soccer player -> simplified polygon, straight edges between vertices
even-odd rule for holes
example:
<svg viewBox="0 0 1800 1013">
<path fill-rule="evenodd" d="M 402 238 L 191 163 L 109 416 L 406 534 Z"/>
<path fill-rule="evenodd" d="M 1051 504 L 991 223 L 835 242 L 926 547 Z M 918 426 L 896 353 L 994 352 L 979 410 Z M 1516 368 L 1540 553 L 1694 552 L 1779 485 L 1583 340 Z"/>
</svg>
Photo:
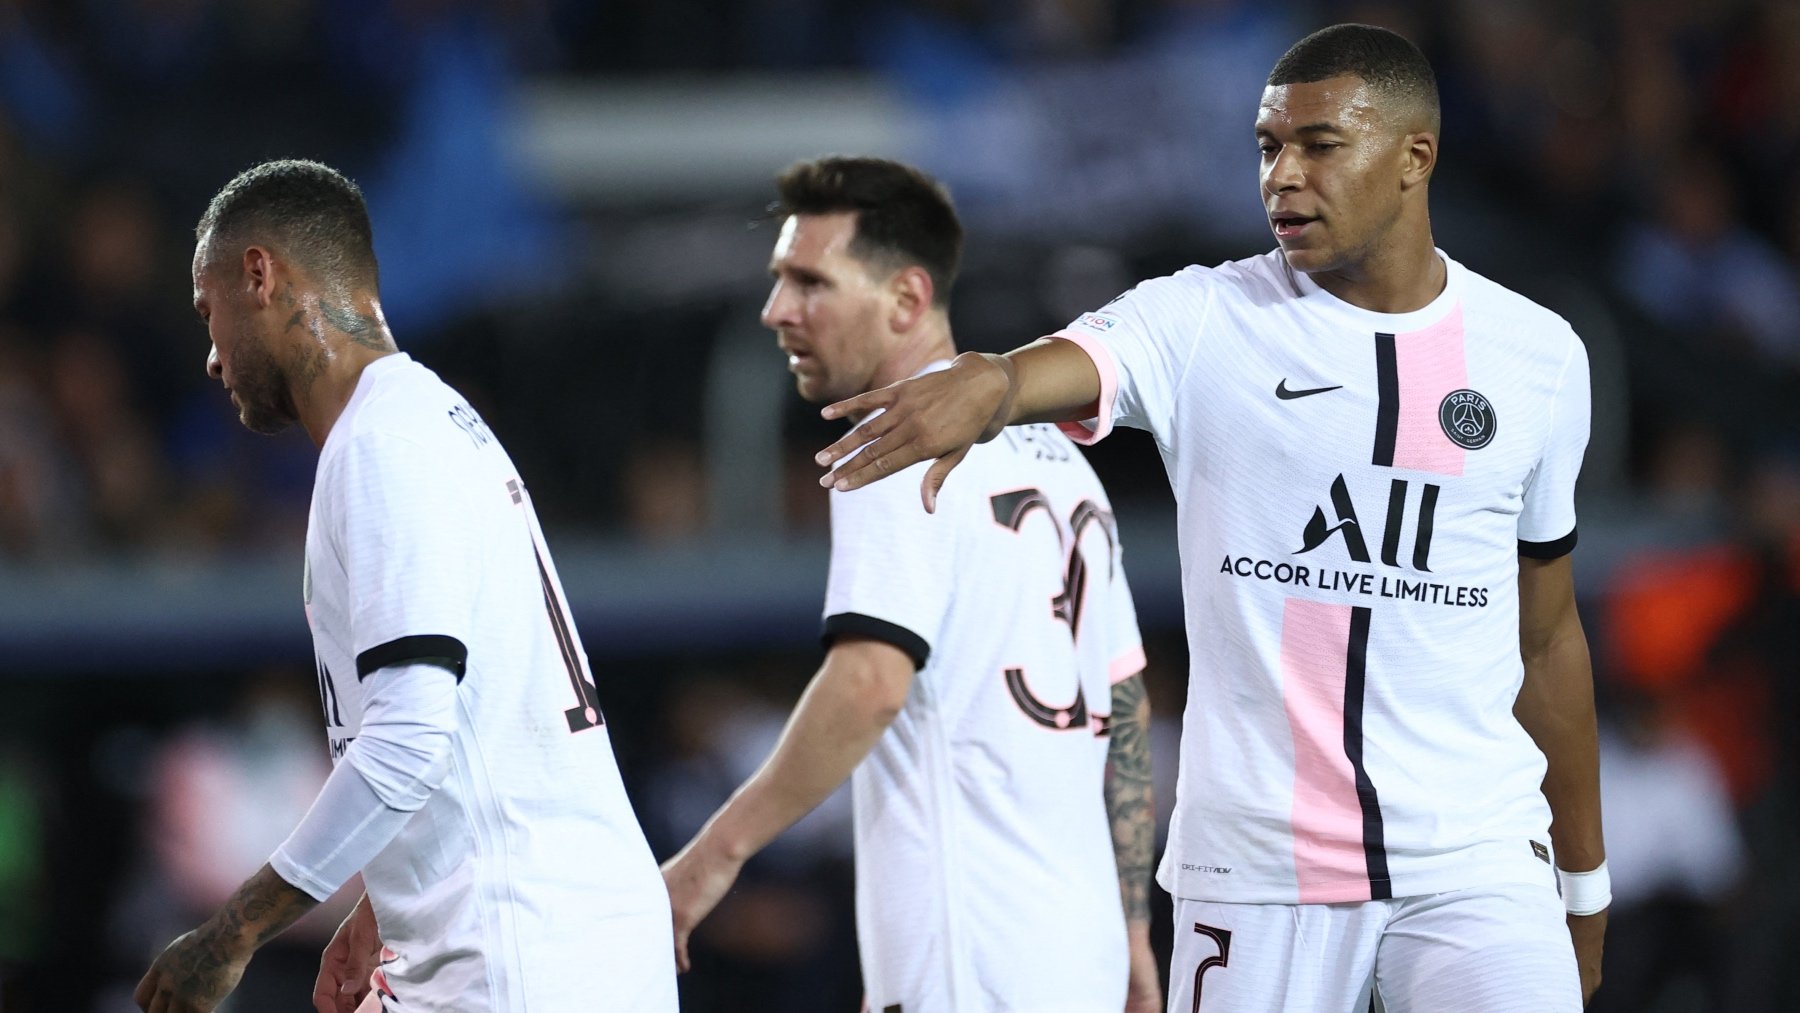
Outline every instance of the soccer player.
<svg viewBox="0 0 1800 1013">
<path fill-rule="evenodd" d="M 1260 256 L 1149 280 L 1051 337 L 1004 356 L 961 355 L 950 369 L 826 407 L 827 418 L 883 412 L 818 455 L 838 469 L 820 481 L 847 492 L 935 457 L 921 481 L 926 506 L 941 502 L 944 475 L 1007 425 L 1053 419 L 1089 443 L 1126 424 L 1154 434 L 1175 491 L 1192 668 L 1174 820 L 1158 877 L 1177 900 L 1170 1011 L 1297 1010 L 1362 1013 L 1376 992 L 1392 1013 L 1577 1010 L 1598 982 L 1606 902 L 1591 669 L 1569 573 L 1577 533 L 1572 491 L 1589 430 L 1588 363 L 1567 322 L 1452 260 L 1433 246 L 1426 195 L 1438 152 L 1439 106 L 1431 67 L 1405 38 L 1371 26 L 1337 25 L 1300 40 L 1271 71 L 1254 124 L 1263 199 L 1278 248 Z"/>
<path fill-rule="evenodd" d="M 219 190 L 197 226 L 193 301 L 212 338 L 207 373 L 225 385 L 245 427 L 270 434 L 298 421 L 321 451 L 307 536 L 302 596 L 315 647 L 318 689 L 335 769 L 295 832 L 213 917 L 169 946 L 139 984 L 135 1000 L 152 1013 L 212 1010 L 231 991 L 257 948 L 360 871 L 367 893 L 326 950 L 313 1000 L 317 1010 L 528 1011 L 674 1011 L 676 998 L 666 893 L 623 790 L 590 672 L 524 485 L 489 427 L 461 396 L 396 347 L 380 308 L 370 223 L 359 189 L 332 169 L 310 161 L 276 161 L 253 167 Z"/>
<path fill-rule="evenodd" d="M 1153 842 L 1143 655 L 1109 500 L 1079 451 L 1052 426 L 1027 426 L 975 451 L 967 475 L 944 491 L 941 517 L 932 517 L 899 485 L 831 495 L 832 552 L 824 618 L 825 657 L 771 756 L 664 869 L 675 913 L 677 958 L 686 967 L 688 935 L 729 890 L 745 860 L 852 777 L 859 947 L 869 1010 L 911 1013 L 1157 1010 L 1161 991 L 1148 940 L 1148 889 Z M 769 267 L 774 282 L 761 320 L 776 333 L 802 398 L 830 402 L 943 367 L 956 355 L 946 309 L 963 233 L 946 193 L 917 169 L 875 158 L 828 158 L 792 166 L 778 180 L 784 222 Z"/>
</svg>

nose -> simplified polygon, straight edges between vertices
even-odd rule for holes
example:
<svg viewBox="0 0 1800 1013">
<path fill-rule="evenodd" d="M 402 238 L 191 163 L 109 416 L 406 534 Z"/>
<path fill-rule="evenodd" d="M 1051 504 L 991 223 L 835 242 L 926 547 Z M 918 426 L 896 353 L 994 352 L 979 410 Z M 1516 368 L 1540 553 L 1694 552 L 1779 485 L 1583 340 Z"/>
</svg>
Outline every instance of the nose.
<svg viewBox="0 0 1800 1013">
<path fill-rule="evenodd" d="M 209 349 L 209 354 L 206 361 L 206 372 L 210 379 L 217 380 L 222 380 L 222 366 L 219 359 L 216 347 Z"/>
<path fill-rule="evenodd" d="M 1263 174 L 1263 189 L 1270 195 L 1277 195 L 1299 189 L 1304 185 L 1304 173 L 1301 168 L 1298 154 L 1292 146 L 1283 145 L 1267 166 Z"/>
<path fill-rule="evenodd" d="M 773 285 L 760 315 L 761 323 L 767 328 L 774 330 L 793 325 L 796 321 L 796 310 L 798 303 L 792 292 L 793 287 L 778 279 Z"/>
</svg>

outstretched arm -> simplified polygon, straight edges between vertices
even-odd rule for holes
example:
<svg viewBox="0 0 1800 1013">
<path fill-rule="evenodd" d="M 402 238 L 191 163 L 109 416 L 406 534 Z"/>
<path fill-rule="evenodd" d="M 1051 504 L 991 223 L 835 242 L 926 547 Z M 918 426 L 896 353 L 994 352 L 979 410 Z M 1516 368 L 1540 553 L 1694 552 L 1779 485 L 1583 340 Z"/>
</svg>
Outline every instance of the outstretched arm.
<svg viewBox="0 0 1800 1013">
<path fill-rule="evenodd" d="M 205 1013 L 214 1009 L 236 986 L 256 949 L 292 924 L 319 902 L 284 880 L 265 863 L 218 911 L 198 928 L 176 939 L 157 959 L 136 988 L 134 998 L 140 1009 L 153 1013 Z"/>
<path fill-rule="evenodd" d="M 1521 556 L 1519 575 L 1521 638 L 1524 679 L 1514 713 L 1549 762 L 1543 790 L 1552 812 L 1551 835 L 1557 864 L 1563 871 L 1579 873 L 1597 869 L 1605 860 L 1601 818 L 1597 734 L 1592 672 L 1588 647 L 1576 608 L 1570 556 L 1546 561 Z M 1607 912 L 1603 909 L 1589 914 L 1569 914 L 1568 922 L 1578 957 L 1584 1001 L 1598 988 Z"/>
<path fill-rule="evenodd" d="M 949 369 L 903 381 L 826 407 L 821 414 L 830 419 L 858 417 L 880 409 L 883 413 L 853 430 L 818 454 L 815 460 L 824 468 L 851 458 L 821 480 L 821 485 L 844 491 L 857 489 L 926 459 L 935 459 L 921 486 L 925 510 L 935 512 L 936 495 L 944 480 L 975 443 L 992 439 L 1007 425 L 1030 422 L 1071 421 L 1092 417 L 1101 394 L 1100 374 L 1086 352 L 1068 340 L 1044 339 L 1003 356 L 970 352 L 959 355 Z"/>
<path fill-rule="evenodd" d="M 1149 938 L 1149 888 L 1154 858 L 1155 819 L 1152 790 L 1150 743 L 1150 708 L 1141 672 L 1113 685 L 1105 797 L 1128 933 L 1130 973 L 1126 1010 L 1130 1013 L 1154 1013 L 1163 1009 L 1159 975 Z"/>
<path fill-rule="evenodd" d="M 689 935 L 727 893 L 747 859 L 821 803 L 849 777 L 903 707 L 915 669 L 911 658 L 896 646 L 869 638 L 843 637 L 836 642 L 797 705 L 773 753 L 688 844 L 661 867 L 673 906 L 678 967 L 688 970 L 687 942 Z"/>
</svg>

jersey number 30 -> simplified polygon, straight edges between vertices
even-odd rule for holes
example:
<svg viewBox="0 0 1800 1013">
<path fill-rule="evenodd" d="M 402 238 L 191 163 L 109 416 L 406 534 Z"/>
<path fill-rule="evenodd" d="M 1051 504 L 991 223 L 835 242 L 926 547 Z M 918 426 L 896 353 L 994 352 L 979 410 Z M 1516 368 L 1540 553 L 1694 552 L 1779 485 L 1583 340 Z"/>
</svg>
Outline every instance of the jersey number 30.
<svg viewBox="0 0 1800 1013">
<path fill-rule="evenodd" d="M 995 522 L 1019 534 L 1025 520 L 1034 510 L 1042 509 L 1055 528 L 1059 549 L 1066 558 L 1062 589 L 1051 601 L 1051 615 L 1066 624 L 1071 640 L 1078 636 L 1082 611 L 1086 601 L 1087 565 L 1080 548 L 1081 537 L 1089 525 L 1098 523 L 1110 542 L 1116 542 L 1112 515 L 1090 500 L 1084 500 L 1078 504 L 1068 520 L 1068 530 L 1073 534 L 1068 544 L 1064 544 L 1064 530 L 1046 494 L 1035 488 L 1025 488 L 990 496 L 990 504 Z M 1033 693 L 1026 681 L 1024 670 L 1016 667 L 1005 669 L 1005 679 L 1012 698 L 1027 717 L 1042 727 L 1057 731 L 1085 729 L 1089 725 L 1090 713 L 1078 680 L 1074 700 L 1061 707 L 1042 701 Z"/>
</svg>

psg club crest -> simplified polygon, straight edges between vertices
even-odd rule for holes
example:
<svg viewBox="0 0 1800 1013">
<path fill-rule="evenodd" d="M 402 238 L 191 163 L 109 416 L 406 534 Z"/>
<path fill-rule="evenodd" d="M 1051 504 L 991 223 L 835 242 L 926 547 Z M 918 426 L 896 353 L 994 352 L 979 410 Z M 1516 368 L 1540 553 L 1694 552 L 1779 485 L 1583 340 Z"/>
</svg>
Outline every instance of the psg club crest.
<svg viewBox="0 0 1800 1013">
<path fill-rule="evenodd" d="M 1483 395 L 1468 389 L 1458 389 L 1448 394 L 1440 404 L 1438 415 L 1442 430 L 1453 443 L 1468 450 L 1475 450 L 1486 446 L 1494 437 L 1497 421 L 1492 405 Z"/>
</svg>

